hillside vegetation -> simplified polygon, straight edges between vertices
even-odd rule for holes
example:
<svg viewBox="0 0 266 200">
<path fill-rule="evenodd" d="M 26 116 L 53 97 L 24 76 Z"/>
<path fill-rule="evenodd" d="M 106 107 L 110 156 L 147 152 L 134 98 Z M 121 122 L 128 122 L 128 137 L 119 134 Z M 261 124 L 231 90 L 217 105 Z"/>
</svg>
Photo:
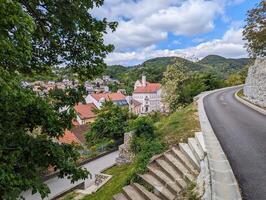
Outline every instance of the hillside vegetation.
<svg viewBox="0 0 266 200">
<path fill-rule="evenodd" d="M 146 61 L 139 65 L 127 67 L 120 65 L 108 66 L 105 72 L 105 74 L 117 79 L 121 81 L 122 87 L 126 89 L 129 94 L 132 92 L 134 82 L 138 79 L 140 79 L 141 75 L 144 74 L 147 76 L 147 80 L 151 82 L 161 82 L 163 77 L 163 73 L 165 72 L 168 65 L 172 65 L 176 63 L 181 63 L 186 68 L 184 69 L 187 73 L 200 72 L 211 72 L 216 74 L 222 78 L 222 79 L 226 79 L 230 74 L 236 73 L 242 70 L 245 66 L 249 64 L 250 59 L 246 58 L 234 59 L 230 59 L 215 55 L 210 55 L 197 62 L 193 62 L 189 60 L 183 58 L 177 57 L 160 57 L 151 59 Z"/>
</svg>

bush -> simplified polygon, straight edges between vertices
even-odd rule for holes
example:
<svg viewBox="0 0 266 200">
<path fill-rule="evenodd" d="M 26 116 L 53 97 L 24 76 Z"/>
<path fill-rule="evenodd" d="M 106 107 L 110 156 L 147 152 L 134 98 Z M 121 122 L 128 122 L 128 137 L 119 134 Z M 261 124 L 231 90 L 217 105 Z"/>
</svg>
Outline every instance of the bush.
<svg viewBox="0 0 266 200">
<path fill-rule="evenodd" d="M 135 172 L 132 178 L 131 176 L 129 180 L 133 179 L 133 180 L 137 178 L 136 174 L 142 173 L 144 172 L 148 163 L 150 159 L 153 155 L 161 153 L 165 148 L 165 144 L 161 141 L 163 141 L 155 132 L 153 121 L 150 116 L 142 116 L 130 122 L 130 129 L 135 131 L 135 134 L 131 144 L 131 148 L 133 152 L 134 152 L 136 156 L 135 160 L 136 164 Z"/>
<path fill-rule="evenodd" d="M 139 136 L 143 136 L 147 138 L 154 138 L 155 136 L 153 122 L 151 118 L 147 116 L 142 116 L 135 119 L 129 122 L 129 126 L 128 130 L 133 131 L 134 131 L 136 136 L 139 137 Z"/>
<path fill-rule="evenodd" d="M 96 121 L 91 124 L 91 131 L 86 134 L 86 139 L 89 145 L 93 144 L 98 143 L 98 141 L 103 139 L 105 138 L 117 140 L 123 137 L 124 134 L 130 117 L 128 110 L 117 105 L 110 101 L 106 101 L 102 106 L 100 110 L 96 111 L 97 115 Z"/>
</svg>

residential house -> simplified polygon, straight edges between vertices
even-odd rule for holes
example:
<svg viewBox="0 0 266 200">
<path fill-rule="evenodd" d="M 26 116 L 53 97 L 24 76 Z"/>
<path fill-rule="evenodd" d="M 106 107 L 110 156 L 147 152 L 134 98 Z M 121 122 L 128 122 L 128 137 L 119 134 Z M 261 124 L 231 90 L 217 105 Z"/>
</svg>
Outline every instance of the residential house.
<svg viewBox="0 0 266 200">
<path fill-rule="evenodd" d="M 121 93 L 117 92 L 118 93 L 98 93 L 88 94 L 86 98 L 85 99 L 86 103 L 92 103 L 99 109 L 105 101 L 111 101 L 117 105 L 122 106 L 128 106 L 128 103 L 126 99 L 126 96 Z"/>
<path fill-rule="evenodd" d="M 74 109 L 77 115 L 77 119 L 76 117 L 77 122 L 81 125 L 93 122 L 94 121 L 96 117 L 96 113 L 93 111 L 98 108 L 92 103 L 82 104 L 81 103 L 75 106 L 74 105 Z"/>
<path fill-rule="evenodd" d="M 146 81 L 146 76 L 143 75 L 141 80 L 137 80 L 134 85 L 134 91 L 132 95 L 132 99 L 136 101 L 141 103 L 140 109 L 140 113 L 142 114 L 151 113 L 149 112 L 158 111 L 163 111 L 162 94 L 162 88 L 160 83 L 150 83 Z M 138 114 L 140 114 L 139 113 L 135 113 Z"/>
<path fill-rule="evenodd" d="M 77 125 L 79 126 L 75 126 L 70 130 L 65 130 L 65 132 L 63 136 L 58 139 L 60 143 L 69 144 L 76 144 L 80 145 L 85 144 L 86 140 L 85 138 L 85 134 L 89 131 L 89 126 L 87 125 Z"/>
</svg>

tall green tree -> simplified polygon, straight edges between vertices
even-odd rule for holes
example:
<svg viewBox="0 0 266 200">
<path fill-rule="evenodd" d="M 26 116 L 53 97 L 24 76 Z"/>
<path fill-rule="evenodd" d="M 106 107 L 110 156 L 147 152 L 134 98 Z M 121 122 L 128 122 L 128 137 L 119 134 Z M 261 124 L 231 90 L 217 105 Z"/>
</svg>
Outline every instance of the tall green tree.
<svg viewBox="0 0 266 200">
<path fill-rule="evenodd" d="M 162 81 L 163 85 L 164 95 L 164 100 L 168 105 L 170 110 L 173 111 L 177 109 L 183 105 L 181 100 L 182 96 L 182 89 L 184 86 L 187 76 L 184 71 L 182 63 L 178 62 L 176 63 L 168 66 L 166 71 L 164 72 L 164 76 Z"/>
<path fill-rule="evenodd" d="M 127 126 L 128 120 L 130 117 L 129 113 L 127 108 L 124 108 L 119 106 L 115 104 L 111 101 L 105 101 L 100 110 L 94 111 L 97 113 L 97 117 L 95 121 L 91 125 L 91 130 L 86 136 L 86 138 L 89 144 L 92 144 L 100 140 L 107 139 L 113 139 L 115 140 L 123 138 L 123 136 L 126 130 Z"/>
<path fill-rule="evenodd" d="M 250 55 L 254 57 L 261 56 L 263 56 L 262 57 L 266 55 L 266 8 L 266 1 L 262 0 L 257 6 L 257 7 L 252 9 L 248 11 L 246 22 L 247 23 L 245 26 L 243 31 L 244 39 L 247 40 L 246 46 Z"/>
<path fill-rule="evenodd" d="M 71 121 L 74 116 L 72 107 L 83 99 L 84 88 L 80 87 L 76 89 L 57 90 L 42 98 L 39 97 L 31 91 L 20 86 L 24 76 L 29 76 L 50 70 L 57 65 L 63 65 L 77 78 L 81 80 L 89 79 L 102 72 L 106 65 L 103 60 L 107 54 L 113 50 L 113 46 L 103 44 L 103 36 L 109 29 L 113 31 L 116 26 L 116 22 L 109 22 L 105 19 L 100 20 L 91 16 L 90 12 L 94 7 L 103 5 L 103 0 L 77 0 L 73 1 L 65 0 L 0 0 L 0 138 L 0 199 L 15 199 L 25 190 L 32 189 L 33 193 L 39 192 L 43 198 L 49 193 L 49 188 L 42 181 L 42 174 L 47 168 L 52 166 L 59 171 L 59 177 L 67 176 L 73 181 L 87 177 L 88 173 L 85 169 L 77 168 L 77 160 L 79 156 L 73 146 L 55 143 L 56 139 L 63 135 L 65 129 L 71 127 Z M 68 111 L 58 112 L 61 107 L 68 106 Z"/>
</svg>

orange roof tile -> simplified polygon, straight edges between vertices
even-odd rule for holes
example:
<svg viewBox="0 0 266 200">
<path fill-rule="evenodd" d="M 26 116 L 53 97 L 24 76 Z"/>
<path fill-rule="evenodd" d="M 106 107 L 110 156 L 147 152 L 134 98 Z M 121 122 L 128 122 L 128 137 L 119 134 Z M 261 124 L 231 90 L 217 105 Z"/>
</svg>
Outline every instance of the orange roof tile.
<svg viewBox="0 0 266 200">
<path fill-rule="evenodd" d="M 145 86 L 137 87 L 134 91 L 134 93 L 153 93 L 157 91 L 161 88 L 161 84 L 159 83 L 149 83 Z"/>
<path fill-rule="evenodd" d="M 114 101 L 123 100 L 127 98 L 121 93 L 94 93 L 90 95 L 92 96 L 92 97 L 98 101 L 102 98 L 107 99 L 105 100 L 110 100 Z"/>
<path fill-rule="evenodd" d="M 68 130 L 65 130 L 65 132 L 63 136 L 59 138 L 59 140 L 61 143 L 70 144 L 74 143 L 79 144 L 81 143 L 75 135 L 75 134 Z"/>
<path fill-rule="evenodd" d="M 75 106 L 74 107 L 74 108 L 76 112 L 82 120 L 83 119 L 88 119 L 96 117 L 96 114 L 92 111 L 97 108 L 96 107 L 93 103 L 89 103 L 87 104 L 79 104 Z"/>
</svg>

